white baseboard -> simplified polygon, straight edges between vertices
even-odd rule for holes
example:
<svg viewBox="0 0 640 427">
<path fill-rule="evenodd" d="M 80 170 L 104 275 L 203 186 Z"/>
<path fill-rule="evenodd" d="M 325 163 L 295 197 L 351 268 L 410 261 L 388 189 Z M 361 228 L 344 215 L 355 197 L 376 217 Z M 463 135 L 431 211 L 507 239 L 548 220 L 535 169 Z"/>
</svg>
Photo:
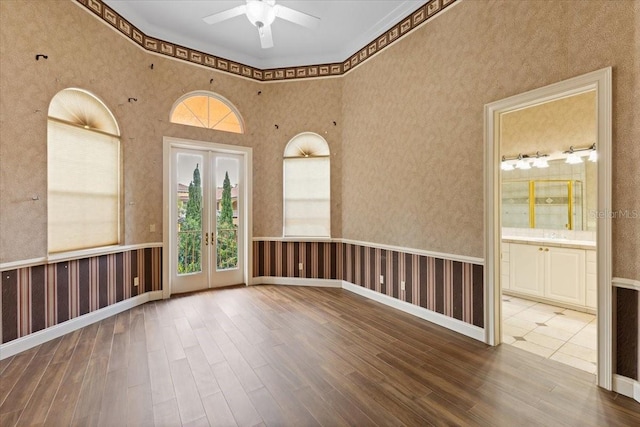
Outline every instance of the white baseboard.
<svg viewBox="0 0 640 427">
<path fill-rule="evenodd" d="M 152 291 L 128 299 L 58 324 L 45 329 L 11 341 L 5 344 L 0 345 L 0 360 L 10 357 L 18 353 L 42 344 L 48 341 L 59 337 L 104 319 L 150 301 L 162 299 L 162 291 Z"/>
<path fill-rule="evenodd" d="M 254 277 L 251 283 L 253 285 L 259 285 L 263 284 L 274 285 L 302 286 L 342 288 L 342 280 L 332 279 L 295 278 L 283 277 L 272 277 L 262 276 L 260 277 Z"/>
<path fill-rule="evenodd" d="M 613 391 L 633 399 L 640 402 L 640 382 L 624 376 L 613 374 Z"/>
<path fill-rule="evenodd" d="M 485 337 L 485 333 L 484 329 L 441 314 L 389 296 L 342 280 L 342 285 L 343 289 L 347 290 L 373 300 L 436 324 L 482 342 L 484 342 Z"/>
<path fill-rule="evenodd" d="M 373 300 L 444 327 L 472 338 L 484 342 L 485 329 L 443 315 L 395 298 L 358 286 L 346 281 L 334 279 L 286 278 L 288 277 L 263 277 L 254 277 L 251 285 L 259 285 L 263 284 L 276 285 L 299 286 L 308 286 L 341 288 Z"/>
</svg>

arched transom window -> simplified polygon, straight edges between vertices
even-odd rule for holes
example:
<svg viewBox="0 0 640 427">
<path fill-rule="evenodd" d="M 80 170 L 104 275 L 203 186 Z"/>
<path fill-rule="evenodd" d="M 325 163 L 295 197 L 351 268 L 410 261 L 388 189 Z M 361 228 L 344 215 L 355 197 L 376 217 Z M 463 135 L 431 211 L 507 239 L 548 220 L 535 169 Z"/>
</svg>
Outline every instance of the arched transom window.
<svg viewBox="0 0 640 427">
<path fill-rule="evenodd" d="M 304 132 L 291 139 L 287 145 L 284 152 L 284 236 L 329 237 L 331 233 L 330 210 L 330 152 L 328 144 L 320 135 L 310 132 Z"/>
<path fill-rule="evenodd" d="M 182 97 L 174 104 L 171 112 L 170 121 L 174 123 L 235 133 L 244 133 L 244 128 L 242 119 L 238 111 L 228 100 L 221 96 L 210 92 L 194 92 L 186 94 Z"/>
</svg>

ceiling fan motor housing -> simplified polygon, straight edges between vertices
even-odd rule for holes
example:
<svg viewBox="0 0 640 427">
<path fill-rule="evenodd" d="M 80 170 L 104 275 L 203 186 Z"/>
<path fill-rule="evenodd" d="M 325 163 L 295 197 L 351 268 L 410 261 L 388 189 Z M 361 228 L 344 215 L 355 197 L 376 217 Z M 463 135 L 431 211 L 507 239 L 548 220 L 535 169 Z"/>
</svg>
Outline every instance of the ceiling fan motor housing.
<svg viewBox="0 0 640 427">
<path fill-rule="evenodd" d="M 246 7 L 246 15 L 249 21 L 255 26 L 259 28 L 271 25 L 276 17 L 274 6 L 275 2 L 256 0 L 248 0 Z"/>
</svg>

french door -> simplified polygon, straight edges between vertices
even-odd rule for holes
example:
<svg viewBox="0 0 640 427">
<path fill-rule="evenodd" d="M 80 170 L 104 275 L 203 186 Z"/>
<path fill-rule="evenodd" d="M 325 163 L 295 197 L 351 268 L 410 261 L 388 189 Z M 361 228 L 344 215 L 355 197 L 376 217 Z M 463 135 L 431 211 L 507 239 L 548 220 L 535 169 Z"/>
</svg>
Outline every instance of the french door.
<svg viewBox="0 0 640 427">
<path fill-rule="evenodd" d="M 245 244 L 244 203 L 244 175 L 245 161 L 242 155 L 206 150 L 172 147 L 170 159 L 170 217 L 169 262 L 171 286 L 171 293 L 182 293 L 218 287 L 244 283 Z"/>
</svg>

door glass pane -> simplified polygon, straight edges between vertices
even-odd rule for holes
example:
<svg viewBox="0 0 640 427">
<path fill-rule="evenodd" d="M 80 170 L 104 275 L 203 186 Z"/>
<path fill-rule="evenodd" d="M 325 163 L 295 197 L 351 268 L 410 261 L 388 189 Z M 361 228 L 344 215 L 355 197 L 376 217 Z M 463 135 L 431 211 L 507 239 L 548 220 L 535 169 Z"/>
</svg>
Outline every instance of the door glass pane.
<svg viewBox="0 0 640 427">
<path fill-rule="evenodd" d="M 237 269 L 238 265 L 238 255 L 239 191 L 238 179 L 239 173 L 239 163 L 237 159 L 226 157 L 216 157 L 215 171 L 216 175 L 216 263 L 217 270 Z"/>
<path fill-rule="evenodd" d="M 183 274 L 198 273 L 202 271 L 202 219 L 203 215 L 201 171 L 203 160 L 203 155 L 186 154 L 180 153 L 177 157 L 177 232 L 177 275 Z"/>
</svg>

